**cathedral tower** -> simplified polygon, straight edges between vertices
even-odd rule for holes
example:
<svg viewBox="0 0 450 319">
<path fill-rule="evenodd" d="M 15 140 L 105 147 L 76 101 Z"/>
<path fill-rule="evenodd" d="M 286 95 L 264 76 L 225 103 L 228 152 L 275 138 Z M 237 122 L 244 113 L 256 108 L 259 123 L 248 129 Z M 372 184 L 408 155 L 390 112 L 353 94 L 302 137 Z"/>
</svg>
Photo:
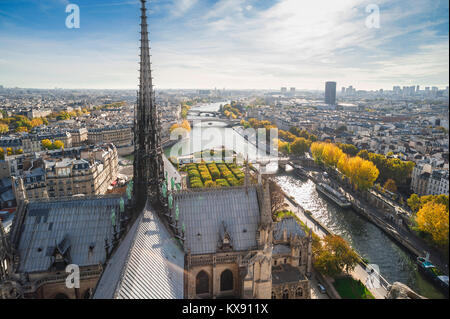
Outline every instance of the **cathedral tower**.
<svg viewBox="0 0 450 319">
<path fill-rule="evenodd" d="M 160 206 L 164 203 L 164 198 L 161 193 L 161 188 L 164 178 L 164 168 L 161 145 L 159 116 L 155 101 L 155 98 L 152 81 L 148 29 L 146 10 L 146 0 L 141 0 L 141 29 L 140 52 L 140 68 L 139 89 L 135 114 L 134 133 L 135 137 L 134 158 L 134 182 L 133 186 L 134 198 L 134 204 L 137 211 L 141 211 L 144 207 L 148 198 L 152 204 Z"/>
</svg>

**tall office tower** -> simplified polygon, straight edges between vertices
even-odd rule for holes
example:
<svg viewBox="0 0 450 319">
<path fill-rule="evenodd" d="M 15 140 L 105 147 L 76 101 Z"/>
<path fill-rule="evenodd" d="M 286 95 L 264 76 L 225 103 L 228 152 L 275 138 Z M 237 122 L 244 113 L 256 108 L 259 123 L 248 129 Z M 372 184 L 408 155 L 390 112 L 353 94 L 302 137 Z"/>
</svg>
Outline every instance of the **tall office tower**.
<svg viewBox="0 0 450 319">
<path fill-rule="evenodd" d="M 326 82 L 325 89 L 325 103 L 329 105 L 336 105 L 336 82 Z"/>
<path fill-rule="evenodd" d="M 152 82 L 150 54 L 147 19 L 145 6 L 146 0 L 141 0 L 141 27 L 140 60 L 140 68 L 139 89 L 135 114 L 134 132 L 135 136 L 134 153 L 134 178 L 133 190 L 134 206 L 137 211 L 142 211 L 146 203 L 148 197 L 155 205 L 165 206 L 165 200 L 161 189 L 164 179 L 164 169 L 160 133 L 160 124 Z"/>
<path fill-rule="evenodd" d="M 290 93 L 293 94 L 297 93 L 296 92 L 296 88 L 295 87 L 291 87 L 290 89 Z"/>
<path fill-rule="evenodd" d="M 345 95 L 346 89 L 345 87 L 342 87 L 341 92 L 342 95 Z"/>
<path fill-rule="evenodd" d="M 288 93 L 287 92 L 287 88 L 286 87 L 282 87 L 281 89 L 281 93 L 284 94 Z"/>
<path fill-rule="evenodd" d="M 417 85 L 416 89 L 416 93 L 419 93 L 420 91 L 420 85 Z"/>
<path fill-rule="evenodd" d="M 408 94 L 408 87 L 404 86 L 403 85 L 402 92 L 403 96 L 407 96 Z"/>
</svg>

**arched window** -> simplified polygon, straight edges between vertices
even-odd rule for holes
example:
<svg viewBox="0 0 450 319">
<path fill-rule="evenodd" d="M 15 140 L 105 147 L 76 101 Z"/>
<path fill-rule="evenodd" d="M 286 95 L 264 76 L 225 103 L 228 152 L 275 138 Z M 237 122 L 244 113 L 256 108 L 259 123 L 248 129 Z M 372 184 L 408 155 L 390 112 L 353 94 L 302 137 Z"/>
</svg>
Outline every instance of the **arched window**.
<svg viewBox="0 0 450 319">
<path fill-rule="evenodd" d="M 233 274 L 230 270 L 226 269 L 228 270 L 223 271 L 220 278 L 220 290 L 222 291 L 226 291 L 233 290 Z"/>
<path fill-rule="evenodd" d="M 277 264 L 277 260 L 275 258 L 274 262 L 274 266 L 278 265 Z"/>
<path fill-rule="evenodd" d="M 300 287 L 298 287 L 296 291 L 296 296 L 298 297 L 302 297 L 303 295 L 303 289 Z"/>
<path fill-rule="evenodd" d="M 285 289 L 283 292 L 282 299 L 289 299 L 289 293 L 288 289 Z"/>
<path fill-rule="evenodd" d="M 207 273 L 203 271 L 201 271 L 197 274 L 196 279 L 196 294 L 202 294 L 209 293 L 209 277 Z"/>
<path fill-rule="evenodd" d="M 69 299 L 69 298 L 66 294 L 62 293 L 59 293 L 55 295 L 54 299 Z"/>
<path fill-rule="evenodd" d="M 276 294 L 272 291 L 271 295 L 271 299 L 276 299 Z"/>
</svg>

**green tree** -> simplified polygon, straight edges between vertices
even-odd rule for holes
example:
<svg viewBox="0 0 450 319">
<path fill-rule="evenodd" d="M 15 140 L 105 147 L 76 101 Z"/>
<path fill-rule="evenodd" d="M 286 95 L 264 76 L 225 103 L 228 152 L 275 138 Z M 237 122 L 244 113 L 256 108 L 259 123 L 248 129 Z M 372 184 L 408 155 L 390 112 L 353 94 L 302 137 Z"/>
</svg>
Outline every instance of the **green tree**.
<svg viewBox="0 0 450 319">
<path fill-rule="evenodd" d="M 419 210 L 421 206 L 421 202 L 419 196 L 416 194 L 412 194 L 408 200 L 407 201 L 408 206 L 409 206 L 414 213 L 417 213 Z"/>
<path fill-rule="evenodd" d="M 338 146 L 344 153 L 350 156 L 356 156 L 358 153 L 358 148 L 355 146 L 351 144 L 345 144 L 339 143 Z"/>
<path fill-rule="evenodd" d="M 300 138 L 296 138 L 290 145 L 290 149 L 293 154 L 299 156 L 303 156 L 309 149 L 311 143 L 304 138 L 302 137 L 298 137 Z"/>
<path fill-rule="evenodd" d="M 327 235 L 323 240 L 323 245 L 322 250 L 315 262 L 315 266 L 318 271 L 329 276 L 334 276 L 343 272 L 344 271 L 348 273 L 355 268 L 360 259 L 356 253 L 341 236 L 334 235 Z"/>
<path fill-rule="evenodd" d="M 391 179 L 388 179 L 384 185 L 384 189 L 389 191 L 393 193 L 396 193 L 397 191 L 397 187 L 395 181 Z"/>
</svg>

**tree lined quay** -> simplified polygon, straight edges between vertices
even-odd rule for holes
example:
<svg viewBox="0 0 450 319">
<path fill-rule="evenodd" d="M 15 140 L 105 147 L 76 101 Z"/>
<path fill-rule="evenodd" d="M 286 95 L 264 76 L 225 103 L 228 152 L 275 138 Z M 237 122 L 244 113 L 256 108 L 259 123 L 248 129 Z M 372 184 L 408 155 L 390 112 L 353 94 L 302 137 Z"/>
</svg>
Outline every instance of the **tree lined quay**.
<svg viewBox="0 0 450 319">
<path fill-rule="evenodd" d="M 291 211 L 295 212 L 295 214 L 304 226 L 312 231 L 322 240 L 326 240 L 326 238 L 335 238 L 339 237 L 339 241 L 344 240 L 336 235 L 318 220 L 317 220 L 293 199 L 283 192 L 284 194 L 285 203 Z M 356 255 L 357 260 L 351 270 L 348 274 L 357 282 L 366 283 L 370 279 L 371 271 L 369 266 L 364 262 L 362 257 Z M 367 288 L 373 298 L 380 299 L 384 299 L 387 295 L 390 283 L 378 273 L 376 273 L 379 280 L 380 286 Z M 327 276 L 323 280 L 334 280 Z M 339 275 L 338 270 L 333 275 Z M 319 268 L 315 270 L 322 271 L 324 270 Z"/>
</svg>

